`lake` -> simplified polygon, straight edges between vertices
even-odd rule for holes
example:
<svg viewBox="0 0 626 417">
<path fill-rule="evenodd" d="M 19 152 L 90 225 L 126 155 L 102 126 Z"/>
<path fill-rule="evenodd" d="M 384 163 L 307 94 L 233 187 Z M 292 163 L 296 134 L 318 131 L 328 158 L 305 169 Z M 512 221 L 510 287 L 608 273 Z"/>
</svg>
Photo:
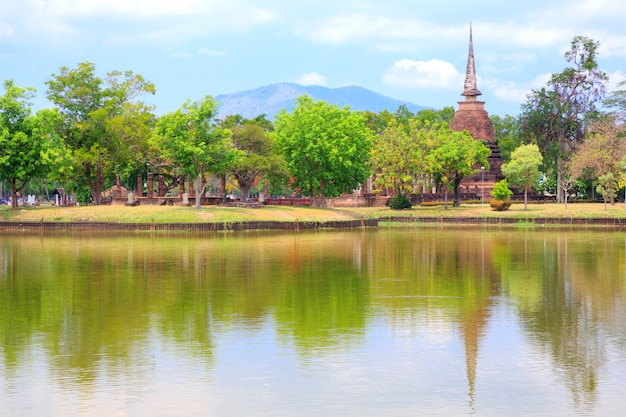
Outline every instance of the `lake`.
<svg viewBox="0 0 626 417">
<path fill-rule="evenodd" d="M 4 235 L 0 237 L 0 416 L 79 416 L 100 417 L 123 416 L 312 416 L 617 416 L 626 409 L 626 233 L 597 230 L 419 227 L 404 225 L 352 231 L 219 233 L 203 236 L 172 235 L 92 236 L 86 235 Z"/>
</svg>

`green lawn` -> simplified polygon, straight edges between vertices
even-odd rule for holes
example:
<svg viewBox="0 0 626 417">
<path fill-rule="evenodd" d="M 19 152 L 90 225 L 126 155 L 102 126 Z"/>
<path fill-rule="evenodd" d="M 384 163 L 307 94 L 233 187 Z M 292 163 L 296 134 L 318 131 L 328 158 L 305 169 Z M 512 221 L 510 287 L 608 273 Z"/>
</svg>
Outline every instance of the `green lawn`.
<svg viewBox="0 0 626 417">
<path fill-rule="evenodd" d="M 612 206 L 599 203 L 569 203 L 566 210 L 565 205 L 555 203 L 529 204 L 526 211 L 522 203 L 515 203 L 508 211 L 502 212 L 493 211 L 488 204 L 466 204 L 458 208 L 449 207 L 446 211 L 443 206 L 431 207 L 415 207 L 409 210 L 395 211 L 388 208 L 336 208 L 318 209 L 307 207 L 268 206 L 258 209 L 205 206 L 201 208 L 170 206 L 145 206 L 127 207 L 119 205 L 105 206 L 56 207 L 48 205 L 33 208 L 29 207 L 13 210 L 6 206 L 0 206 L 0 220 L 17 221 L 75 222 L 81 221 L 116 222 L 131 222 L 135 223 L 148 222 L 168 223 L 205 222 L 232 222 L 268 220 L 288 221 L 323 221 L 396 216 L 431 217 L 512 217 L 521 219 L 530 218 L 556 217 L 575 218 L 626 218 L 626 211 L 623 203 Z"/>
</svg>

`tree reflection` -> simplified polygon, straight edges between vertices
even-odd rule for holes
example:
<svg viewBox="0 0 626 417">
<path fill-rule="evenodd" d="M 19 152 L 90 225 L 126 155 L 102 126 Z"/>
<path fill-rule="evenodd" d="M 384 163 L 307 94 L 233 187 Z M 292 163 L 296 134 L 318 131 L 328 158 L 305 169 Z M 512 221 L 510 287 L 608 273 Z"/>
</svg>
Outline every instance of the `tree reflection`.
<svg viewBox="0 0 626 417">
<path fill-rule="evenodd" d="M 387 326 L 406 329 L 430 327 L 443 331 L 451 328 L 463 346 L 469 405 L 473 409 L 480 372 L 480 349 L 499 296 L 512 300 L 532 347 L 552 358 L 553 367 L 579 406 L 593 408 L 607 358 L 607 339 L 625 341 L 624 296 L 626 291 L 624 239 L 618 234 L 557 231 L 544 232 L 471 229 L 464 230 L 421 228 L 402 230 L 392 228 L 370 231 L 279 234 L 222 234 L 199 239 L 165 237 L 103 238 L 79 236 L 0 238 L 0 361 L 7 378 L 39 348 L 49 357 L 50 370 L 59 384 L 80 384 L 88 391 L 94 380 L 103 376 L 136 381 L 149 378 L 155 366 L 153 352 L 157 343 L 210 369 L 216 360 L 216 346 L 223 334 L 241 329 L 254 333 L 271 321 L 280 342 L 295 349 L 302 358 L 362 344 L 373 320 L 385 320 Z"/>
</svg>

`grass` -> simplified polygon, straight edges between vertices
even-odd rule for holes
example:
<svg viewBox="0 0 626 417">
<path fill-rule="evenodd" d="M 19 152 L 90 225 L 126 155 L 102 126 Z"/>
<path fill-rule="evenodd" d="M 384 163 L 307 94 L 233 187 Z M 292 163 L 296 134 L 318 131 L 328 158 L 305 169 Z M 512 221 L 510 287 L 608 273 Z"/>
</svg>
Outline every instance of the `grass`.
<svg viewBox="0 0 626 417">
<path fill-rule="evenodd" d="M 514 203 L 508 211 L 500 212 L 493 211 L 487 204 L 465 204 L 457 208 L 450 207 L 446 210 L 443 206 L 427 207 L 414 207 L 408 210 L 395 211 L 386 207 L 376 208 L 333 208 L 319 209 L 307 207 L 266 206 L 260 209 L 205 206 L 200 209 L 190 207 L 168 206 L 144 206 L 128 207 L 119 205 L 105 206 L 58 207 L 47 205 L 36 207 L 25 207 L 14 211 L 7 206 L 0 206 L 0 221 L 82 222 L 86 221 L 143 223 L 147 222 L 168 223 L 221 222 L 265 221 L 269 220 L 290 222 L 297 221 L 320 221 L 343 220 L 366 218 L 378 218 L 390 216 L 435 217 L 512 217 L 520 220 L 538 218 L 626 218 L 626 212 L 623 203 L 612 206 L 599 203 L 569 203 L 566 210 L 564 205 L 553 203 L 529 204 L 526 211 L 522 203 Z"/>
</svg>

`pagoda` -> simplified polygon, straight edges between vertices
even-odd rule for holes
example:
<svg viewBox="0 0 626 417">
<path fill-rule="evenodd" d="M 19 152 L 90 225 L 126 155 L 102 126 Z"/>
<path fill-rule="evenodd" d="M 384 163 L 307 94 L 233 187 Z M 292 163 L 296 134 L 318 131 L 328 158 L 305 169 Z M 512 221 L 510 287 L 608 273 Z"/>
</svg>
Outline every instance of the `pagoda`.
<svg viewBox="0 0 626 417">
<path fill-rule="evenodd" d="M 476 76 L 473 47 L 472 28 L 470 23 L 469 49 L 464 89 L 461 95 L 465 97 L 464 101 L 458 102 L 459 106 L 450 123 L 450 129 L 457 131 L 468 131 L 473 138 L 484 142 L 491 150 L 491 154 L 488 159 L 490 169 L 485 169 L 474 176 L 466 178 L 461 182 L 462 192 L 477 192 L 487 199 L 494 183 L 503 178 L 501 171 L 502 159 L 495 138 L 495 132 L 487 111 L 483 108 L 486 102 L 477 100 L 478 96 L 483 94 L 478 90 Z"/>
</svg>

